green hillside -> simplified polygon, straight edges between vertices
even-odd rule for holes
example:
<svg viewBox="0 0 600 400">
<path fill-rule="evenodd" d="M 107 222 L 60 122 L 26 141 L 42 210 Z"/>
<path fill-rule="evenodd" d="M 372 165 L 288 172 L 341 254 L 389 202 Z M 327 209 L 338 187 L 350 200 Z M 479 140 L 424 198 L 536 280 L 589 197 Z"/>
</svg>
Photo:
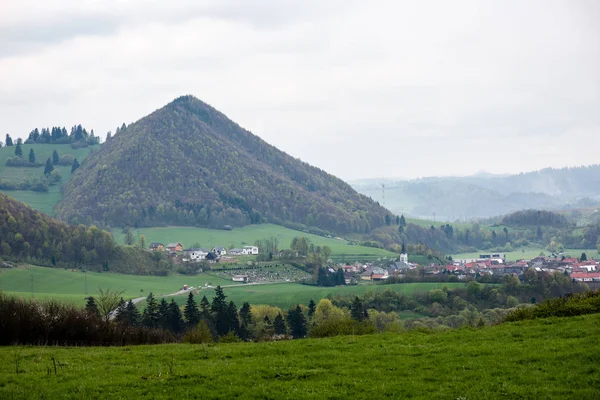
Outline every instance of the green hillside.
<svg viewBox="0 0 600 400">
<path fill-rule="evenodd" d="M 57 213 L 64 220 L 77 223 L 98 221 L 113 226 L 152 226 L 179 225 L 221 228 L 225 225 L 242 226 L 258 222 L 269 222 L 297 228 L 314 227 L 339 234 L 368 232 L 384 223 L 388 211 L 367 197 L 359 194 L 343 181 L 284 153 L 239 126 L 215 109 L 191 96 L 184 96 L 123 129 L 106 142 L 88 161 L 65 187 L 64 198 L 57 206 Z"/>
<path fill-rule="evenodd" d="M 86 399 L 136 398 L 185 399 L 189 398 L 342 399 L 414 398 L 425 399 L 595 399 L 600 387 L 600 343 L 593 338 L 600 337 L 600 314 L 579 317 L 543 319 L 504 324 L 486 328 L 453 330 L 437 333 L 414 331 L 400 333 L 275 342 L 207 345 L 165 345 L 126 347 L 61 348 L 57 347 L 5 347 L 0 349 L 0 398 Z"/>
<path fill-rule="evenodd" d="M 234 247 L 240 247 L 246 245 L 253 245 L 255 241 L 270 238 L 277 238 L 280 249 L 289 249 L 293 238 L 304 236 L 317 246 L 329 246 L 332 250 L 332 258 L 360 259 L 382 257 L 397 257 L 397 254 L 381 249 L 363 246 L 349 245 L 347 241 L 315 235 L 271 224 L 257 224 L 234 229 L 230 231 L 214 229 L 187 227 L 168 227 L 140 228 L 138 234 L 146 236 L 146 243 L 159 242 L 166 244 L 170 242 L 181 242 L 186 248 L 198 243 L 203 247 L 211 248 L 215 246 Z M 113 235 L 118 243 L 124 243 L 124 235 L 121 229 L 113 229 Z M 134 230 L 136 238 L 138 230 Z"/>
<path fill-rule="evenodd" d="M 60 173 L 62 180 L 59 185 L 51 186 L 48 192 L 36 192 L 28 190 L 0 190 L 5 193 L 18 200 L 23 202 L 33 208 L 43 212 L 49 215 L 53 215 L 53 207 L 61 200 L 60 186 L 69 181 L 71 177 L 71 166 L 55 165 L 54 169 Z M 25 167 L 12 167 L 6 166 L 6 161 L 15 156 L 15 146 L 0 148 L 0 181 L 12 183 L 17 183 L 29 180 L 43 178 L 44 166 L 35 168 Z M 25 158 L 32 148 L 35 153 L 37 162 L 45 162 L 52 154 L 56 150 L 61 157 L 69 153 L 81 163 L 88 155 L 92 151 L 97 150 L 100 146 L 91 146 L 84 148 L 74 149 L 68 144 L 23 144 L 22 148 Z"/>
</svg>

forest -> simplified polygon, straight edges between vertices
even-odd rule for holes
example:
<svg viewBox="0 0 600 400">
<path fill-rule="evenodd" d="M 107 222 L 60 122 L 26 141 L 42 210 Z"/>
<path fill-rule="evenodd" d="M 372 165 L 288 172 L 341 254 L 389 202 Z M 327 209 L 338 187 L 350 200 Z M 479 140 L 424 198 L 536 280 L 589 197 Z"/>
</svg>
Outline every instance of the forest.
<svg viewBox="0 0 600 400">
<path fill-rule="evenodd" d="M 159 254 L 153 254 L 138 247 L 116 245 L 111 233 L 92 226 L 87 227 L 83 225 L 73 226 L 64 223 L 32 209 L 0 192 L 0 257 L 4 259 L 53 267 L 86 267 L 90 269 L 137 274 L 152 274 L 167 275 L 173 266 Z"/>
<path fill-rule="evenodd" d="M 105 142 L 101 149 L 90 157 L 64 189 L 64 197 L 57 207 L 58 216 L 65 221 L 103 226 L 148 226 L 181 225 L 218 228 L 268 222 L 298 229 L 314 228 L 335 234 L 364 233 L 384 224 L 392 215 L 377 203 L 365 196 L 357 193 L 343 181 L 282 152 L 240 127 L 218 111 L 191 96 L 178 99 L 137 122 L 122 128 Z"/>
</svg>

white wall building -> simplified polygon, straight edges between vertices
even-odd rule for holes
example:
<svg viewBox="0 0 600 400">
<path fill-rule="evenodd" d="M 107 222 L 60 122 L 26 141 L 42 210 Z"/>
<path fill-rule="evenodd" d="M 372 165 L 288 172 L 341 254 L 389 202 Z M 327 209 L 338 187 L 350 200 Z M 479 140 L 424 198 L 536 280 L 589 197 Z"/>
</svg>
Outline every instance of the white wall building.
<svg viewBox="0 0 600 400">
<path fill-rule="evenodd" d="M 256 246 L 244 246 L 242 249 L 242 253 L 245 255 L 258 255 L 259 253 L 259 248 Z"/>
</svg>

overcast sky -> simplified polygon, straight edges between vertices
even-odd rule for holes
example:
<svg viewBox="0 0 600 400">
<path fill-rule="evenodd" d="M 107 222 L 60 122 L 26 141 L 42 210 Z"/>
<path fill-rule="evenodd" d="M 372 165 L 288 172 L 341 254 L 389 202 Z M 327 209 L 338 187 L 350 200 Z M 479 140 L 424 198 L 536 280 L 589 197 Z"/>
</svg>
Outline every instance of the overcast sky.
<svg viewBox="0 0 600 400">
<path fill-rule="evenodd" d="M 82 124 L 102 135 L 124 122 L 130 124 L 181 95 L 191 94 L 212 105 L 251 132 L 292 155 L 347 180 L 374 177 L 415 177 L 435 175 L 467 175 L 482 171 L 508 173 L 600 162 L 600 2 L 595 0 L 459 1 L 240 0 L 132 1 L 0 0 L 0 141 L 6 133 L 24 138 L 33 127 Z"/>
</svg>

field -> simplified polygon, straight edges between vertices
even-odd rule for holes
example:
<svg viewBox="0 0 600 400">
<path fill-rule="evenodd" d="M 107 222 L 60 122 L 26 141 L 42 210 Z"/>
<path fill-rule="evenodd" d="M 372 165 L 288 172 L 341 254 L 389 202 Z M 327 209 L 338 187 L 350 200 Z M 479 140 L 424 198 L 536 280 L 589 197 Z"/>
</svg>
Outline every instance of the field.
<svg viewBox="0 0 600 400">
<path fill-rule="evenodd" d="M 507 261 L 515 261 L 519 259 L 531 259 L 536 257 L 543 253 L 548 257 L 551 253 L 545 249 L 537 248 L 527 248 L 505 253 Z M 579 258 L 584 251 L 589 259 L 598 258 L 598 249 L 564 249 L 564 255 Z M 491 253 L 488 251 L 478 251 L 480 252 L 456 254 L 452 255 L 453 259 L 469 259 L 478 258 L 480 254 L 484 254 Z"/>
<path fill-rule="evenodd" d="M 51 187 L 49 192 L 17 191 L 7 190 L 3 192 L 16 199 L 23 202 L 28 205 L 49 215 L 53 215 L 52 210 L 54 206 L 61 198 L 59 185 Z M 81 162 L 87 156 L 91 149 L 96 149 L 100 146 L 95 146 L 78 149 L 73 149 L 67 144 L 37 144 L 29 145 L 22 145 L 23 157 L 27 159 L 30 149 L 34 150 L 37 162 L 44 162 L 50 157 L 55 149 L 61 157 L 66 154 L 71 154 Z M 6 167 L 6 159 L 14 157 L 15 146 L 0 148 L 0 177 L 4 180 L 11 182 L 18 182 L 33 178 L 39 178 L 43 176 L 44 167 L 33 168 L 23 167 Z M 71 174 L 71 166 L 63 166 L 55 165 L 54 168 L 59 172 L 62 177 L 62 184 L 70 180 Z"/>
<path fill-rule="evenodd" d="M 206 274 L 200 274 L 193 277 L 174 275 L 163 277 L 127 275 L 108 273 L 85 272 L 32 266 L 27 268 L 4 269 L 0 270 L 0 289 L 6 293 L 27 298 L 31 298 L 31 282 L 33 276 L 33 284 L 34 298 L 39 299 L 53 298 L 71 302 L 75 304 L 84 304 L 86 295 L 86 280 L 88 296 L 97 294 L 99 288 L 115 290 L 124 290 L 123 298 L 131 298 L 147 296 L 150 291 L 157 295 L 174 293 L 184 285 L 197 286 L 207 283 L 214 285 L 225 285 L 233 283 L 217 276 Z"/>
<path fill-rule="evenodd" d="M 381 257 L 396 257 L 396 254 L 382 249 L 360 246 L 349 245 L 347 241 L 319 236 L 271 224 L 260 224 L 258 225 L 250 225 L 240 228 L 235 228 L 231 231 L 190 227 L 167 227 L 145 228 L 139 229 L 139 234 L 146 236 L 146 243 L 159 242 L 166 244 L 170 242 L 180 242 L 186 247 L 190 247 L 197 243 L 206 248 L 211 248 L 215 246 L 234 247 L 241 247 L 245 245 L 253 245 L 255 241 L 273 237 L 279 239 L 279 249 L 289 249 L 293 237 L 307 236 L 315 245 L 328 246 L 332 249 L 332 258 L 352 260 L 359 259 L 371 259 Z M 124 235 L 121 229 L 114 229 L 112 233 L 118 243 L 124 243 Z M 137 238 L 138 230 L 134 233 Z"/>
<path fill-rule="evenodd" d="M 597 399 L 600 386 L 600 342 L 589 338 L 600 337 L 600 314 L 577 317 L 526 321 L 476 329 L 464 329 L 433 333 L 413 331 L 403 333 L 273 342 L 206 345 L 188 345 L 184 344 L 107 348 L 7 347 L 0 349 L 0 399 L 80 399 L 85 398 L 114 399 L 260 398 L 269 399 L 368 399 L 391 398 L 458 399 L 534 398 L 539 399 Z"/>
<path fill-rule="evenodd" d="M 355 286 L 321 287 L 312 286 L 295 283 L 280 283 L 264 285 L 248 285 L 224 288 L 225 295 L 239 307 L 245 302 L 252 304 L 267 304 L 279 307 L 286 310 L 298 304 L 307 305 L 312 298 L 316 302 L 330 295 L 361 295 L 368 291 L 376 291 L 391 290 L 409 295 L 419 292 L 424 292 L 441 287 L 445 284 L 433 283 L 415 283 L 380 285 L 365 283 Z M 200 296 L 204 295 L 211 301 L 214 294 L 214 289 L 201 289 Z M 185 303 L 186 297 L 182 295 L 174 297 L 177 303 L 181 305 Z M 444 283 L 449 287 L 464 287 L 464 283 Z M 405 316 L 415 316 L 408 314 Z"/>
</svg>

